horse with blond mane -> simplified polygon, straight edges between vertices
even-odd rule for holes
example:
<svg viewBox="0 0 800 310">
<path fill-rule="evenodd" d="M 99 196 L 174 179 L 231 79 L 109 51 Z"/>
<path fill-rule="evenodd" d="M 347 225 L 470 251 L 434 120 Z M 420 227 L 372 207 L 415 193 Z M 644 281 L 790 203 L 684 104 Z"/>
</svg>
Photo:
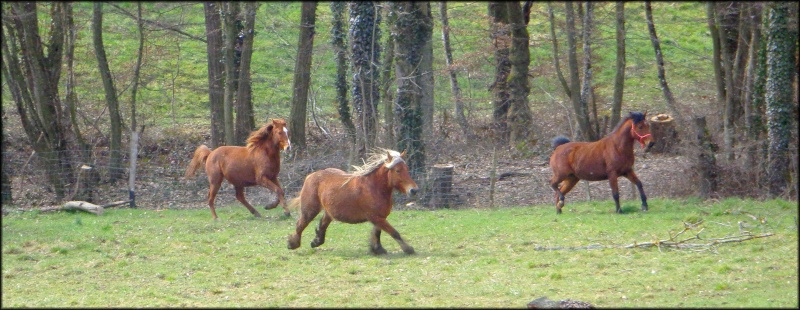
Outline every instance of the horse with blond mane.
<svg viewBox="0 0 800 310">
<path fill-rule="evenodd" d="M 655 144 L 654 140 L 650 131 L 650 125 L 646 117 L 647 113 L 631 112 L 617 126 L 611 134 L 597 141 L 591 142 L 569 142 L 568 138 L 558 137 L 553 140 L 554 151 L 551 155 L 549 163 L 553 173 L 550 183 L 555 192 L 557 214 L 561 214 L 564 203 L 564 196 L 581 180 L 595 181 L 608 180 L 612 191 L 612 196 L 616 205 L 616 213 L 622 213 L 619 201 L 618 177 L 625 177 L 637 186 L 642 202 L 642 211 L 648 211 L 648 206 L 642 184 L 633 170 L 634 158 L 633 146 L 635 141 L 639 142 L 646 152 Z"/>
<path fill-rule="evenodd" d="M 246 146 L 221 146 L 212 151 L 205 145 L 201 145 L 195 150 L 193 158 L 188 167 L 185 176 L 190 179 L 203 164 L 209 181 L 208 203 L 214 219 L 218 219 L 214 205 L 216 196 L 224 179 L 234 186 L 236 193 L 236 198 L 256 217 L 261 217 L 260 213 L 253 208 L 246 200 L 244 194 L 244 187 L 260 185 L 276 193 L 278 200 L 274 204 L 265 206 L 266 210 L 274 208 L 280 203 L 284 209 L 284 215 L 288 216 L 289 212 L 284 199 L 284 191 L 281 187 L 277 177 L 280 170 L 280 151 L 290 149 L 291 145 L 285 120 L 281 119 L 273 119 L 259 129 L 252 132 L 248 138 Z"/>
<path fill-rule="evenodd" d="M 299 196 L 289 201 L 290 208 L 300 208 L 300 216 L 296 225 L 296 232 L 288 236 L 288 249 L 300 248 L 301 234 L 310 222 L 324 209 L 324 214 L 320 220 L 315 239 L 311 243 L 311 247 L 318 247 L 324 243 L 327 228 L 333 219 L 346 223 L 355 224 L 370 221 L 373 225 L 370 241 L 370 252 L 377 255 L 388 253 L 382 246 L 380 240 L 381 231 L 386 232 L 398 242 L 405 253 L 413 255 L 414 249 L 405 242 L 397 231 L 386 220 L 393 207 L 392 194 L 394 190 L 413 195 L 418 189 L 417 185 L 410 176 L 408 167 L 403 158 L 405 151 L 401 153 L 391 150 L 381 149 L 374 152 L 363 166 L 355 167 L 355 172 L 349 173 L 333 168 L 316 171 L 306 177 Z"/>
</svg>

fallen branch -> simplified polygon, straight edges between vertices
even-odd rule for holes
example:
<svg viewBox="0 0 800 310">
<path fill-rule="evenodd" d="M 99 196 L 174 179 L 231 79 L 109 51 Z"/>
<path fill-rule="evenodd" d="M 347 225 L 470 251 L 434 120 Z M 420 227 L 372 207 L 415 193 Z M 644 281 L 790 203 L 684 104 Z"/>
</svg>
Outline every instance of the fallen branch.
<svg viewBox="0 0 800 310">
<path fill-rule="evenodd" d="M 694 236 L 678 240 L 678 237 L 684 233 L 697 227 L 702 222 L 693 224 L 686 224 L 683 230 L 667 239 L 648 242 L 635 242 L 631 244 L 619 246 L 611 246 L 595 244 L 593 245 L 573 247 L 535 247 L 534 250 L 541 251 L 566 250 L 583 250 L 613 248 L 620 248 L 624 249 L 637 248 L 643 248 L 658 247 L 660 251 L 663 248 L 686 249 L 699 249 L 701 250 L 710 249 L 717 245 L 726 243 L 739 242 L 773 236 L 773 233 L 753 234 L 748 231 L 744 231 L 737 235 L 719 238 L 703 239 L 700 235 L 705 228 L 701 228 Z M 708 242 L 694 243 L 688 242 L 692 240 L 703 240 Z"/>
<path fill-rule="evenodd" d="M 104 209 L 130 203 L 130 201 L 120 201 L 114 202 L 107 204 L 102 205 L 98 205 L 83 201 L 68 201 L 61 206 L 55 207 L 45 208 L 38 210 L 41 212 L 66 211 L 82 211 L 90 213 L 97 215 L 102 215 Z"/>
</svg>

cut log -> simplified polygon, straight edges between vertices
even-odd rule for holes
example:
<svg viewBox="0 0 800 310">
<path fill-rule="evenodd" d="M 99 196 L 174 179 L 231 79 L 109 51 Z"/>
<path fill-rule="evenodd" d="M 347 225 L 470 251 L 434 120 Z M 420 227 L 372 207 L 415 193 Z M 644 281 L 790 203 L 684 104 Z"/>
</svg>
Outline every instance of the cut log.
<svg viewBox="0 0 800 310">
<path fill-rule="evenodd" d="M 103 205 L 97 205 L 84 201 L 67 201 L 63 206 L 47 208 L 40 209 L 41 212 L 64 211 L 74 211 L 72 210 L 82 211 L 90 213 L 97 215 L 102 215 L 105 208 L 112 207 L 129 203 L 129 201 L 119 201 Z"/>
<path fill-rule="evenodd" d="M 675 125 L 674 119 L 669 114 L 659 114 L 650 118 L 651 126 L 651 133 L 655 142 L 653 146 L 649 151 L 653 153 L 666 153 L 673 154 L 677 153 L 676 147 L 679 142 L 679 137 Z"/>
<path fill-rule="evenodd" d="M 450 164 L 436 164 L 431 169 L 431 199 L 429 205 L 435 208 L 444 208 L 449 207 L 452 200 L 452 189 L 454 165 Z"/>
</svg>

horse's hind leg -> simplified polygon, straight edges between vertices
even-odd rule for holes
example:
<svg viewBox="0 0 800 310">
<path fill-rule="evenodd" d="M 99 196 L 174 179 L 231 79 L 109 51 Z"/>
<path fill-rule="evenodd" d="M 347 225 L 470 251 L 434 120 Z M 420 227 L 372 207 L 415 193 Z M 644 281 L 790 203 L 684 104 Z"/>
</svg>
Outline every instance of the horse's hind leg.
<svg viewBox="0 0 800 310">
<path fill-rule="evenodd" d="M 255 217 L 260 218 L 261 216 L 259 212 L 252 207 L 246 200 L 244 194 L 244 187 L 239 186 L 235 186 L 236 196 L 237 200 L 241 202 Z"/>
<path fill-rule="evenodd" d="M 574 176 L 570 176 L 556 183 L 551 182 L 551 187 L 555 190 L 556 194 L 556 204 L 557 214 L 562 214 L 562 209 L 565 203 L 565 195 L 570 192 L 577 183 L 578 183 L 579 179 Z"/>
<path fill-rule="evenodd" d="M 619 214 L 622 214 L 619 201 L 618 175 L 614 174 L 609 174 L 608 179 L 612 192 L 612 196 L 615 202 L 615 206 L 616 206 L 615 212 Z"/>
<path fill-rule="evenodd" d="M 386 232 L 396 240 L 400 245 L 403 251 L 407 254 L 414 254 L 415 252 L 413 248 L 405 242 L 397 231 L 387 222 L 385 218 L 380 218 L 374 217 L 370 219 L 374 226 Z M 377 248 L 373 248 L 371 244 L 371 251 L 375 254 L 385 254 L 385 249 L 383 253 L 376 252 Z M 379 241 L 380 234 L 375 234 L 373 229 L 373 237 Z M 378 247 L 382 248 L 378 241 Z"/>
<path fill-rule="evenodd" d="M 642 205 L 641 210 L 644 211 L 648 211 L 647 199 L 643 189 L 642 183 L 641 182 L 633 171 L 632 171 L 625 175 L 625 177 L 637 186 L 642 202 Z"/>
<path fill-rule="evenodd" d="M 382 246 L 380 241 L 381 229 L 381 228 L 376 225 L 373 225 L 372 234 L 371 233 L 370 244 L 370 252 L 376 255 L 380 255 L 387 254 L 387 252 Z"/>
<path fill-rule="evenodd" d="M 308 225 L 317 215 L 321 211 L 319 204 L 311 203 L 303 203 L 301 198 L 301 207 L 300 215 L 297 222 L 296 227 L 296 232 L 288 237 L 288 249 L 295 249 L 301 246 L 300 244 L 302 233 Z"/>
<path fill-rule="evenodd" d="M 310 244 L 312 248 L 317 247 L 321 245 L 325 242 L 325 238 L 326 232 L 328 226 L 331 222 L 333 218 L 326 212 L 325 212 L 323 216 L 320 220 L 319 225 L 316 231 L 316 237 Z"/>
<path fill-rule="evenodd" d="M 209 177 L 209 181 L 210 185 L 208 197 L 208 204 L 212 213 L 213 219 L 217 221 L 218 217 L 215 211 L 215 202 L 216 196 L 220 188 L 221 184 L 221 180 L 216 180 L 211 177 Z"/>
</svg>

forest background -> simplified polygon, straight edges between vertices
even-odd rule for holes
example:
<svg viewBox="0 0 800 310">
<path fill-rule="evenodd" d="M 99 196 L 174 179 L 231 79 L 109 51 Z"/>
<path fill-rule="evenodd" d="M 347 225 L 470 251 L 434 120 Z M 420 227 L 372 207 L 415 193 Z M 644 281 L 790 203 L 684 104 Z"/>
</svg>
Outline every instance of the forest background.
<svg viewBox="0 0 800 310">
<path fill-rule="evenodd" d="M 797 4 L 778 2 L 535 3 L 529 2 L 387 2 L 109 3 L 63 2 L 3 3 L 3 202 L 26 207 L 56 204 L 68 199 L 109 201 L 123 199 L 138 189 L 142 207 L 204 206 L 205 177 L 184 181 L 181 176 L 196 146 L 243 145 L 245 136 L 271 118 L 287 118 L 295 148 L 286 158 L 280 178 L 290 196 L 300 188 L 304 176 L 317 169 L 357 165 L 366 149 L 378 146 L 408 151 L 415 178 L 426 185 L 431 167 L 448 162 L 457 168 L 451 206 L 494 204 L 474 187 L 504 179 L 535 179 L 506 186 L 520 196 L 518 188 L 536 188 L 537 196 L 552 197 L 543 182 L 552 137 L 563 134 L 574 140 L 595 140 L 609 132 L 628 111 L 671 114 L 676 125 L 676 136 L 661 141 L 670 148 L 641 161 L 657 174 L 647 179 L 672 192 L 660 192 L 655 196 L 748 197 L 779 197 L 797 199 Z M 505 204 L 532 204 L 540 201 L 509 198 Z M 673 171 L 672 178 L 658 176 Z"/>
</svg>

